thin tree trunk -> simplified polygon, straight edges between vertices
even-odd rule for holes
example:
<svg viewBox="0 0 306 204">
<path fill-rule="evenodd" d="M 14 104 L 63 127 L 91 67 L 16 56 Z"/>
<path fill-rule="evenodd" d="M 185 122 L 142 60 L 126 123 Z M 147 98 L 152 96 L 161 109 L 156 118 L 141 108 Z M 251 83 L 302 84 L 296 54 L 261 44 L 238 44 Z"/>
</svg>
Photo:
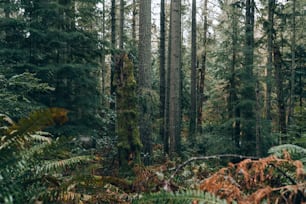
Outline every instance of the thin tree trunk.
<svg viewBox="0 0 306 204">
<path fill-rule="evenodd" d="M 291 84 L 290 91 L 289 103 L 288 118 L 288 124 L 289 126 L 292 121 L 293 116 L 294 118 L 294 108 L 295 96 L 294 98 L 295 92 L 294 94 L 295 88 L 295 77 L 296 67 L 295 56 L 296 32 L 296 20 L 295 16 L 296 10 L 296 0 L 293 0 L 292 11 L 292 27 L 291 46 L 291 71 L 290 86 Z"/>
<path fill-rule="evenodd" d="M 197 64 L 196 53 L 197 45 L 196 41 L 197 39 L 196 12 L 196 0 L 192 0 L 192 18 L 191 39 L 191 77 L 190 75 L 191 81 L 191 100 L 190 113 L 189 134 L 189 140 L 191 144 L 195 144 L 196 142 L 196 128 L 197 108 L 197 92 L 196 88 L 197 80 Z"/>
<path fill-rule="evenodd" d="M 120 0 L 120 14 L 119 29 L 119 49 L 123 50 L 124 46 L 123 47 L 124 42 L 123 44 L 124 40 L 124 20 L 125 22 L 124 13 L 125 2 L 124 0 Z"/>
<path fill-rule="evenodd" d="M 201 65 L 201 69 L 199 71 L 199 80 L 198 84 L 197 103 L 197 129 L 199 133 L 202 133 L 203 108 L 204 94 L 204 86 L 205 78 L 206 66 L 207 46 L 207 42 L 208 22 L 208 17 L 207 19 L 208 12 L 207 8 L 208 0 L 205 0 L 204 3 L 204 25 L 203 36 L 204 34 L 203 41 L 203 49 L 204 49 L 201 57 L 202 59 Z"/>
<path fill-rule="evenodd" d="M 275 0 L 269 0 L 268 5 L 268 52 L 268 57 L 267 61 L 268 61 L 267 65 L 266 76 L 266 114 L 265 116 L 270 125 L 270 123 L 272 119 L 271 114 L 271 102 L 272 82 L 272 78 L 273 58 L 273 44 L 274 38 L 273 34 L 274 30 L 273 24 L 274 26 L 274 16 Z"/>
<path fill-rule="evenodd" d="M 237 106 L 238 102 L 237 90 L 236 75 L 237 57 L 238 53 L 237 49 L 238 45 L 238 28 L 239 30 L 238 24 L 237 11 L 236 13 L 237 8 L 236 5 L 231 5 L 232 7 L 233 16 L 232 23 L 232 34 L 231 38 L 232 42 L 232 50 L 231 71 L 231 76 L 229 82 L 230 82 L 229 86 L 229 105 L 228 103 L 229 109 L 229 119 L 233 121 L 232 130 L 232 138 L 236 147 L 239 149 L 240 147 L 240 108 Z"/>
<path fill-rule="evenodd" d="M 112 53 L 111 59 L 112 57 L 111 72 L 111 80 L 110 95 L 112 96 L 115 92 L 113 82 L 114 76 L 115 58 L 116 40 L 116 0 L 112 0 L 111 7 L 111 13 L 110 11 L 111 19 L 111 40 L 112 50 L 111 55 Z M 110 105 L 110 107 L 113 111 L 115 108 L 115 103 L 111 102 Z"/>
<path fill-rule="evenodd" d="M 104 106 L 105 104 L 105 96 L 104 98 L 105 92 L 105 83 L 106 69 L 105 54 L 104 50 L 105 48 L 103 44 L 102 47 L 103 45 L 102 50 L 103 48 L 101 59 L 101 93 L 102 91 L 101 98 L 102 96 L 101 105 Z M 102 13 L 102 37 L 104 40 L 105 36 L 105 23 L 106 25 L 105 18 L 105 1 L 103 1 L 102 4 L 103 8 Z"/>
<path fill-rule="evenodd" d="M 136 25 L 137 9 L 136 0 L 133 0 L 133 4 L 132 17 L 132 35 L 133 45 L 136 46 Z"/>
<path fill-rule="evenodd" d="M 260 90 L 259 83 L 257 80 L 256 85 L 256 113 L 255 111 L 256 117 L 256 156 L 259 157 L 261 156 L 261 118 L 260 114 L 261 110 L 260 99 L 260 93 L 259 88 Z"/>
<path fill-rule="evenodd" d="M 164 144 L 165 150 L 168 145 L 165 140 L 166 140 L 165 129 L 165 125 L 166 121 L 165 118 L 166 98 L 166 49 L 165 42 L 166 38 L 165 23 L 166 19 L 165 18 L 165 0 L 161 0 L 160 15 L 160 45 L 159 49 L 160 67 L 160 71 L 159 69 L 160 75 L 160 87 L 159 91 L 160 99 L 159 98 L 160 103 L 160 107 L 159 111 L 160 115 L 160 137 L 162 140 Z"/>
<path fill-rule="evenodd" d="M 282 58 L 280 50 L 278 45 L 274 45 L 274 60 L 276 87 L 277 100 L 278 112 L 278 121 L 279 131 L 281 134 L 280 143 L 282 144 L 287 143 L 287 138 L 288 140 L 286 133 L 287 133 L 286 122 L 286 110 L 284 96 L 283 78 L 282 63 Z"/>
</svg>

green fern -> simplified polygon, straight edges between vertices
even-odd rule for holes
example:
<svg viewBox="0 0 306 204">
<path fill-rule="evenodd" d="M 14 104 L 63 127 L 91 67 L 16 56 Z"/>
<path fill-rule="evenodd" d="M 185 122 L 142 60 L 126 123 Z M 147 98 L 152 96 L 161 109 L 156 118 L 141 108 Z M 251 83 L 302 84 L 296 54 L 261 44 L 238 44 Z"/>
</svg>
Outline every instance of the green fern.
<svg viewBox="0 0 306 204">
<path fill-rule="evenodd" d="M 281 157 L 283 155 L 283 151 L 285 150 L 289 152 L 290 155 L 294 156 L 298 156 L 301 157 L 296 159 L 303 159 L 301 158 L 306 157 L 306 149 L 297 145 L 289 144 L 284 144 L 282 145 L 275 146 L 271 148 L 270 148 L 268 152 L 269 154 L 273 154 L 279 157 Z"/>
<path fill-rule="evenodd" d="M 293 159 L 298 160 L 299 160 L 303 163 L 304 169 L 305 172 L 306 170 L 306 149 L 297 145 L 289 144 L 285 144 L 281 145 L 275 146 L 269 149 L 268 153 L 271 154 L 272 154 L 278 157 L 282 157 L 283 153 L 284 149 L 285 150 L 291 155 Z"/>
<path fill-rule="evenodd" d="M 162 203 L 169 204 L 173 203 L 178 204 L 189 204 L 193 202 L 193 201 L 197 201 L 197 203 L 214 204 L 222 204 L 222 203 L 226 204 L 228 202 L 225 200 L 223 200 L 207 192 L 205 192 L 198 190 L 185 190 L 187 191 L 169 192 L 165 192 L 165 191 L 157 193 L 149 194 L 142 195 L 139 199 L 134 201 L 133 203 L 138 204 L 144 204 L 142 203 L 151 204 L 155 203 L 162 204 Z"/>
<path fill-rule="evenodd" d="M 49 161 L 45 161 L 37 170 L 40 172 L 47 172 L 45 173 L 52 172 L 61 171 L 67 169 L 67 168 L 75 165 L 78 164 L 90 161 L 92 161 L 94 157 L 85 155 L 86 156 L 77 156 L 70 158 L 61 160 Z"/>
<path fill-rule="evenodd" d="M 0 203 L 23 203 L 31 200 L 34 201 L 42 192 L 47 192 L 49 188 L 55 184 L 60 184 L 60 180 L 63 178 L 62 171 L 77 164 L 91 160 L 92 156 L 79 156 L 65 155 L 64 158 L 56 156 L 50 155 L 51 151 L 55 155 L 62 155 L 61 141 L 52 141 L 50 133 L 41 131 L 45 127 L 58 123 L 62 123 L 66 121 L 66 112 L 62 109 L 54 108 L 39 110 L 32 113 L 27 117 L 21 119 L 16 123 L 6 115 L 0 114 L 0 120 L 0 152 Z M 60 189 L 63 193 L 67 189 Z"/>
</svg>

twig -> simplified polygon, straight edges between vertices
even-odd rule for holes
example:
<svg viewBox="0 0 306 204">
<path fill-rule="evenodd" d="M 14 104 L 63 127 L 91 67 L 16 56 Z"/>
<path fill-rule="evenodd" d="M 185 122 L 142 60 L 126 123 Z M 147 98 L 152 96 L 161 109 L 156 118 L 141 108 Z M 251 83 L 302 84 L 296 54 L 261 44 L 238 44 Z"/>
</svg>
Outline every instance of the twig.
<svg viewBox="0 0 306 204">
<path fill-rule="evenodd" d="M 256 160 L 260 159 L 258 157 L 248 156 L 233 154 L 225 154 L 221 155 L 216 155 L 206 156 L 192 157 L 181 164 L 179 165 L 171 176 L 170 178 L 172 179 L 178 172 L 181 169 L 189 163 L 193 161 L 202 160 L 216 159 L 227 158 L 233 158 L 248 159 L 252 159 Z"/>
<path fill-rule="evenodd" d="M 270 164 L 269 165 L 273 167 L 278 171 L 286 178 L 293 184 L 291 185 L 296 185 L 297 184 L 295 180 L 288 175 L 281 169 L 274 164 L 272 163 Z"/>
</svg>

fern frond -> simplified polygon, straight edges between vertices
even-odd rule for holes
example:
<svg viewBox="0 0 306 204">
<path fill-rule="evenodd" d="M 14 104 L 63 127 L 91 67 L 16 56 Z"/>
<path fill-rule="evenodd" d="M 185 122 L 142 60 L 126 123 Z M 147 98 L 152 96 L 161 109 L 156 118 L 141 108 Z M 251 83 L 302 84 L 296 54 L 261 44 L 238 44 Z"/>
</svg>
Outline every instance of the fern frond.
<svg viewBox="0 0 306 204">
<path fill-rule="evenodd" d="M 185 204 L 189 204 L 195 201 L 198 203 L 213 204 L 222 204 L 222 203 L 226 204 L 228 202 L 225 200 L 223 200 L 219 198 L 212 194 L 198 190 L 185 190 L 187 191 L 169 192 L 162 192 L 144 195 L 139 199 L 134 201 L 133 203 L 140 204 L 144 203 L 148 204 L 153 203 L 166 203 Z"/>
<path fill-rule="evenodd" d="M 35 132 L 36 133 L 30 135 L 31 139 L 33 139 L 33 141 L 44 142 L 46 142 L 50 144 L 52 139 L 50 137 L 52 136 L 51 133 L 42 131 L 39 131 Z"/>
<path fill-rule="evenodd" d="M 297 145 L 289 144 L 284 144 L 282 145 L 275 146 L 271 148 L 270 148 L 268 152 L 269 154 L 273 154 L 277 156 L 281 156 L 283 155 L 283 151 L 285 150 L 289 152 L 291 154 L 297 154 L 306 155 L 306 149 Z"/>
<path fill-rule="evenodd" d="M 63 170 L 64 169 L 73 166 L 73 165 L 82 163 L 92 161 L 94 157 L 90 156 L 77 156 L 75 157 L 74 157 L 67 159 L 55 161 L 48 161 L 41 165 L 42 166 L 38 169 L 37 170 L 38 172 L 36 173 L 42 172 L 40 173 L 55 171 Z"/>
<path fill-rule="evenodd" d="M 5 126 L 1 128 L 6 131 L 4 131 L 0 141 L 0 150 L 7 150 L 11 148 L 15 150 L 19 149 L 23 149 L 25 144 L 29 143 L 32 139 L 36 139 L 46 141 L 48 140 L 47 136 L 50 136 L 46 133 L 40 131 L 49 126 L 54 125 L 58 123 L 62 124 L 68 120 L 67 115 L 67 110 L 60 108 L 46 108 L 48 109 L 43 109 L 32 112 L 28 117 L 22 118 L 15 124 L 8 116 L 2 115 L 1 116 L 2 121 L 8 122 L 11 126 Z"/>
<path fill-rule="evenodd" d="M 9 133 L 11 134 L 13 133 L 18 135 L 22 135 L 26 133 L 33 133 L 41 130 L 49 126 L 55 125 L 55 119 L 59 116 L 53 113 L 56 111 L 61 108 L 48 108 L 46 109 L 37 110 L 31 113 L 28 117 L 22 118 L 15 124 L 9 128 Z"/>
<path fill-rule="evenodd" d="M 46 149 L 50 144 L 46 142 L 40 144 L 36 144 L 36 145 L 31 147 L 28 149 L 24 150 L 20 152 L 20 156 L 21 154 L 23 159 L 27 159 L 33 157 L 35 153 L 40 153 Z"/>
<path fill-rule="evenodd" d="M 13 120 L 8 116 L 4 114 L 0 114 L 0 117 L 2 121 L 6 122 L 10 125 L 14 125 L 15 124 Z"/>
</svg>

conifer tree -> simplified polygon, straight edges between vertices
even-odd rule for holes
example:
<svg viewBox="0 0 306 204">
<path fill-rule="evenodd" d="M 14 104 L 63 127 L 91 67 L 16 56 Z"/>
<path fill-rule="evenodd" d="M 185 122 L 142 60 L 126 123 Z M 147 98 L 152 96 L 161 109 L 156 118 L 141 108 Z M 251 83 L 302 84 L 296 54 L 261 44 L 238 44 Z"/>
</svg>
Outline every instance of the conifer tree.
<svg viewBox="0 0 306 204">
<path fill-rule="evenodd" d="M 19 50 L 21 56 L 20 60 L 14 62 L 14 66 L 2 65 L 10 68 L 11 72 L 16 74 L 28 71 L 32 73 L 55 88 L 55 91 L 48 94 L 36 94 L 32 96 L 35 99 L 46 106 L 55 106 L 64 107 L 70 110 L 70 122 L 68 123 L 73 129 L 78 130 L 80 135 L 85 132 L 84 125 L 94 126 L 98 124 L 92 123 L 95 118 L 99 99 L 97 74 L 98 72 L 98 61 L 100 53 L 97 32 L 93 25 L 96 15 L 95 10 L 96 0 L 88 1 L 77 0 L 61 1 L 50 0 L 52 1 L 9 1 L 7 8 L 19 7 L 14 14 L 14 21 L 18 19 L 18 30 L 14 31 L 14 43 L 9 48 L 10 52 L 13 50 Z M 11 56 L 6 55 L 4 61 L 12 60 Z M 7 38 L 2 43 L 8 43 L 11 41 Z M 7 27 L 11 30 L 14 26 Z"/>
</svg>

